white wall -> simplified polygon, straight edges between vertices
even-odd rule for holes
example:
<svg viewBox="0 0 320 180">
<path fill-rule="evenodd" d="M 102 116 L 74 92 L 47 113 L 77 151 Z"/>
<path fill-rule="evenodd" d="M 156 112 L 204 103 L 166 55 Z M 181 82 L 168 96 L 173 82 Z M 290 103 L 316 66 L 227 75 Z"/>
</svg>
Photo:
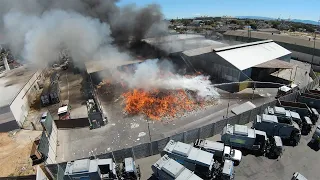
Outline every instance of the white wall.
<svg viewBox="0 0 320 180">
<path fill-rule="evenodd" d="M 33 91 L 35 91 L 34 90 L 33 86 L 37 83 L 35 83 L 42 73 L 42 70 L 38 70 L 37 72 L 32 75 L 32 76 L 19 93 L 13 101 L 10 106 L 11 112 L 13 113 L 14 117 L 21 128 L 23 124 L 26 117 L 27 117 L 29 109 L 30 108 L 28 102 L 28 94 Z"/>
</svg>

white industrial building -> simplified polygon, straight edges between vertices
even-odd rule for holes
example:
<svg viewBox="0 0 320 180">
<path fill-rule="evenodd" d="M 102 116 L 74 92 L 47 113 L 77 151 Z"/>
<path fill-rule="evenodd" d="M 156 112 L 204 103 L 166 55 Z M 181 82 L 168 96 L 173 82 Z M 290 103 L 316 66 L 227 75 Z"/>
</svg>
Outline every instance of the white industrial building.
<svg viewBox="0 0 320 180">
<path fill-rule="evenodd" d="M 0 132 L 8 131 L 22 127 L 23 124 L 28 114 L 30 108 L 29 104 L 30 104 L 29 100 L 32 96 L 36 92 L 40 89 L 39 86 L 39 81 L 42 75 L 42 70 L 38 70 L 30 69 L 23 66 L 18 68 L 7 71 L 0 74 L 0 90 L 1 94 L 0 107 Z"/>
<path fill-rule="evenodd" d="M 218 48 L 210 46 L 191 50 L 183 51 L 181 55 L 184 61 L 188 61 L 195 69 L 199 69 L 210 75 L 213 80 L 217 83 L 234 82 L 241 82 L 246 80 L 250 80 L 255 76 L 261 76 L 270 74 L 278 68 L 291 68 L 290 64 L 291 52 L 270 40 L 269 40 L 255 42 Z M 249 83 L 233 86 L 231 91 L 240 91 L 248 87 Z"/>
<path fill-rule="evenodd" d="M 290 69 L 293 67 L 290 63 L 291 57 L 291 52 L 276 43 L 272 40 L 266 40 L 243 44 L 233 45 L 231 46 L 227 44 L 205 38 L 204 36 L 191 34 L 181 34 L 179 35 L 170 35 L 165 37 L 145 39 L 144 41 L 157 48 L 168 53 L 172 61 L 180 67 L 185 66 L 189 72 L 199 71 L 209 75 L 214 83 L 219 83 L 240 82 L 248 80 L 260 80 L 265 77 L 280 69 Z M 234 85 L 226 86 L 225 90 L 236 92 L 240 91 L 250 86 L 250 83 L 239 83 Z"/>
</svg>

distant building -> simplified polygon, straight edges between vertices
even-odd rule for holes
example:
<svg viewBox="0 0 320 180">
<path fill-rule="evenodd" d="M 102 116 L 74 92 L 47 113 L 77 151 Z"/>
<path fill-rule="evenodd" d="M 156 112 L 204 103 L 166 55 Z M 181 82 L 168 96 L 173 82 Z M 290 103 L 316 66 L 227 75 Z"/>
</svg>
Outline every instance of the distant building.
<svg viewBox="0 0 320 180">
<path fill-rule="evenodd" d="M 276 34 L 280 34 L 280 30 L 273 28 L 267 28 L 265 29 L 257 29 L 257 31 L 261 32 L 272 33 Z"/>
</svg>

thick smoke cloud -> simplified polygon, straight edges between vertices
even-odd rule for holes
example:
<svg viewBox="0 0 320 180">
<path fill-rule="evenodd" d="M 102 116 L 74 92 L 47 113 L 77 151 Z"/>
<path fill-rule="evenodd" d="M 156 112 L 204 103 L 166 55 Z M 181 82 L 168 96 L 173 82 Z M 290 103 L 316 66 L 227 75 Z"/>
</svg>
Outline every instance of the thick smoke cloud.
<svg viewBox="0 0 320 180">
<path fill-rule="evenodd" d="M 99 57 L 104 58 L 99 52 L 109 56 L 120 55 L 117 59 L 122 59 L 122 56 L 128 56 L 119 53 L 113 44 L 122 43 L 126 43 L 130 40 L 135 40 L 139 41 L 147 35 L 156 35 L 166 30 L 163 26 L 162 15 L 159 6 L 155 5 L 151 5 L 141 8 L 139 8 L 134 5 L 128 5 L 124 7 L 118 7 L 115 0 L 17 0 L 0 0 L 0 14 L 2 18 L 0 21 L 0 32 L 5 37 L 4 41 L 10 48 L 16 56 L 18 55 L 30 61 L 51 61 L 57 57 L 56 52 L 66 47 L 75 61 L 91 60 L 95 57 Z"/>
<path fill-rule="evenodd" d="M 129 88 L 141 88 L 146 90 L 159 89 L 173 90 L 186 89 L 191 90 L 197 92 L 198 96 L 205 98 L 215 98 L 219 97 L 219 94 L 212 85 L 208 77 L 202 75 L 191 77 L 187 77 L 179 75 L 174 73 L 174 69 L 172 64 L 168 61 L 164 61 L 158 64 L 158 60 L 148 60 L 138 65 L 137 65 L 135 73 L 131 76 L 123 76 L 122 79 L 128 84 Z"/>
</svg>

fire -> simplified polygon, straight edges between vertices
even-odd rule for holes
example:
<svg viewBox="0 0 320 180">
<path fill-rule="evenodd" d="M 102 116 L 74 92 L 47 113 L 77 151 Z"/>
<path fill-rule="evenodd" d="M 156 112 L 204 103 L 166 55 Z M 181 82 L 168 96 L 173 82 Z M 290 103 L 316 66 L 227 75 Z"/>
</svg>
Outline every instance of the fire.
<svg viewBox="0 0 320 180">
<path fill-rule="evenodd" d="M 125 99 L 125 106 L 124 110 L 129 114 L 134 115 L 142 113 L 151 119 L 158 120 L 165 116 L 174 117 L 180 113 L 185 113 L 183 112 L 192 110 L 196 103 L 192 99 L 188 97 L 187 93 L 183 90 L 173 91 L 160 91 L 158 90 L 146 91 L 139 89 L 134 89 L 134 90 L 124 93 L 123 96 Z"/>
</svg>

